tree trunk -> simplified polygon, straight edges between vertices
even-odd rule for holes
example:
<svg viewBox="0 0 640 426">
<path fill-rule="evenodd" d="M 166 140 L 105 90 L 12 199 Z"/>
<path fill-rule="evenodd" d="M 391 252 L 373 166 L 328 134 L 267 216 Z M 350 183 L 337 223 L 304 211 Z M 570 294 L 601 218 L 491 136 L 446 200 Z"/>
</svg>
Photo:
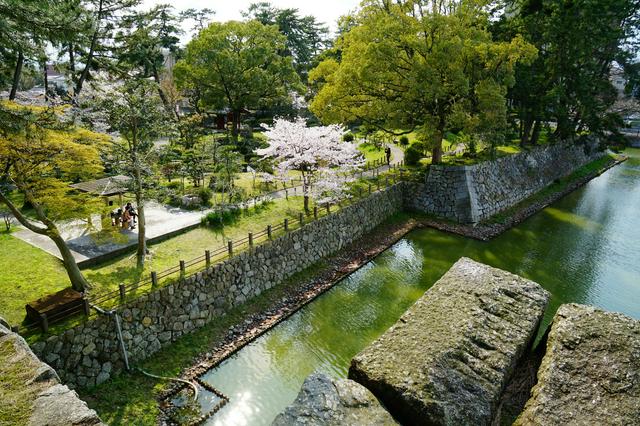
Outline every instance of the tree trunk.
<svg viewBox="0 0 640 426">
<path fill-rule="evenodd" d="M 532 117 L 531 116 L 527 116 L 524 120 L 523 128 L 521 134 L 521 136 L 520 145 L 524 147 L 530 143 L 530 135 L 532 126 L 534 121 Z"/>
<path fill-rule="evenodd" d="M 17 90 L 20 82 L 22 70 L 24 62 L 24 55 L 22 50 L 18 50 L 18 57 L 16 61 L 16 65 L 14 71 L 13 81 L 9 97 L 9 100 L 15 100 Z"/>
<path fill-rule="evenodd" d="M 46 59 L 42 61 L 43 73 L 44 85 L 45 97 L 45 102 L 49 100 L 48 92 L 49 93 L 48 75 L 47 70 L 47 64 Z"/>
<path fill-rule="evenodd" d="M 138 217 L 138 239 L 137 260 L 137 264 L 138 268 L 143 268 L 145 260 L 146 252 L 146 240 L 145 236 L 146 232 L 146 228 L 144 211 L 144 207 L 138 199 L 138 197 L 136 197 L 138 205 L 137 211 Z"/>
<path fill-rule="evenodd" d="M 237 144 L 239 132 L 240 116 L 240 111 L 234 110 L 232 113 L 232 136 L 233 139 Z"/>
<path fill-rule="evenodd" d="M 536 120 L 533 127 L 531 139 L 531 145 L 536 145 L 538 141 L 540 134 L 541 126 L 541 122 L 540 120 Z"/>
<path fill-rule="evenodd" d="M 145 222 L 142 187 L 142 179 L 140 170 L 136 167 L 135 174 L 135 192 L 138 217 L 138 236 L 137 259 L 137 268 L 143 268 L 144 266 L 146 251 L 146 241 L 145 234 L 146 226 Z"/>
<path fill-rule="evenodd" d="M 73 289 L 79 292 L 83 292 L 90 286 L 81 272 L 76 262 L 76 261 L 63 238 L 58 233 L 56 229 L 48 234 L 56 245 L 61 254 L 64 267 L 67 272 L 69 278 Z"/>
<path fill-rule="evenodd" d="M 436 135 L 436 139 L 432 149 L 432 159 L 431 164 L 440 164 L 442 161 L 442 144 L 444 132 L 439 129 Z"/>
</svg>

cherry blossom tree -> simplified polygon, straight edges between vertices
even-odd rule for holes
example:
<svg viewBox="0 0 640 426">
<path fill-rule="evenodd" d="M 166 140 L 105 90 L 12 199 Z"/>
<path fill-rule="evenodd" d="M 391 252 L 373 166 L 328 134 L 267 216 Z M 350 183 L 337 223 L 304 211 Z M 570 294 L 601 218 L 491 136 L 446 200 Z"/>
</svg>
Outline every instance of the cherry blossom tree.
<svg viewBox="0 0 640 426">
<path fill-rule="evenodd" d="M 309 198 L 311 194 L 311 182 L 322 187 L 321 179 L 329 175 L 334 183 L 330 187 L 335 188 L 336 176 L 347 176 L 349 172 L 361 166 L 363 162 L 362 156 L 353 144 L 341 141 L 345 130 L 339 125 L 307 127 L 306 121 L 299 117 L 292 121 L 280 118 L 274 120 L 274 126 L 264 126 L 269 146 L 256 152 L 267 158 L 273 158 L 277 163 L 280 174 L 285 175 L 290 171 L 296 171 L 301 172 L 305 211 L 309 211 Z"/>
</svg>

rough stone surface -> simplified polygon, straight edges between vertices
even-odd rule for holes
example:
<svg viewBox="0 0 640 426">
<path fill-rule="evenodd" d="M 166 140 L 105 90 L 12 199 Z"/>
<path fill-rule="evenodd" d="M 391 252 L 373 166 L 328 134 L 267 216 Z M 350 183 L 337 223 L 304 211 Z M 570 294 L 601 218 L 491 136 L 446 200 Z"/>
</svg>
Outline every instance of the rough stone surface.
<svg viewBox="0 0 640 426">
<path fill-rule="evenodd" d="M 598 151 L 596 139 L 579 144 L 562 143 L 536 148 L 532 150 L 469 166 L 451 166 L 441 165 L 431 166 L 424 183 L 415 183 L 408 186 L 405 192 L 405 204 L 414 209 L 462 223 L 476 223 L 486 219 L 518 203 L 559 179 L 568 175 L 578 168 L 602 156 L 604 152 Z"/>
<path fill-rule="evenodd" d="M 547 339 L 546 352 L 538 372 L 538 382 L 532 390 L 532 395 L 515 425 L 631 425 L 640 423 L 640 322 L 621 314 L 603 311 L 593 307 L 575 304 L 561 305 L 555 316 Z"/>
<path fill-rule="evenodd" d="M 316 373 L 306 379 L 295 401 L 282 413 L 277 416 L 272 425 L 277 426 L 302 425 L 353 426 L 369 425 L 368 426 L 396 425 L 397 423 L 393 418 L 381 405 L 372 393 L 359 384 L 351 380 L 332 380 L 325 375 Z"/>
<path fill-rule="evenodd" d="M 537 284 L 507 272 L 481 264 L 466 258 L 462 258 L 430 289 L 382 336 L 353 359 L 349 372 L 349 377 L 365 386 L 375 394 L 397 419 L 406 424 L 487 425 L 491 423 L 502 391 L 534 337 L 548 300 L 549 294 Z"/>
<path fill-rule="evenodd" d="M 94 410 L 89 409 L 86 403 L 79 398 L 75 391 L 69 389 L 66 385 L 57 384 L 39 395 L 34 404 L 34 409 L 29 422 L 29 426 L 65 426 L 72 425 L 77 426 L 104 425 L 98 417 Z"/>
<path fill-rule="evenodd" d="M 186 334 L 222 316 L 229 310 L 279 284 L 294 274 L 339 250 L 362 236 L 403 208 L 402 183 L 374 193 L 369 197 L 266 243 L 236 255 L 225 261 L 137 299 L 119 309 L 123 337 L 131 363 L 142 360 Z M 59 334 L 32 344 L 33 351 L 48 362 L 69 386 L 91 387 L 103 382 L 113 375 L 123 370 L 124 364 L 112 317 L 100 316 Z M 108 361 L 110 366 L 108 370 L 102 368 Z"/>
<path fill-rule="evenodd" d="M 22 392 L 22 395 L 34 395 L 33 409 L 30 415 L 29 426 L 104 425 L 94 410 L 89 409 L 85 402 L 80 399 L 77 394 L 66 386 L 59 383 L 59 379 L 55 371 L 48 365 L 40 361 L 31 350 L 23 338 L 6 327 L 4 320 L 0 317 L 0 343 L 11 352 L 3 354 L 4 362 L 13 363 L 26 370 L 23 377 L 31 377 L 23 383 L 26 388 L 31 388 L 29 392 Z M 0 404 L 6 403 L 2 399 L 3 392 L 0 392 Z"/>
</svg>

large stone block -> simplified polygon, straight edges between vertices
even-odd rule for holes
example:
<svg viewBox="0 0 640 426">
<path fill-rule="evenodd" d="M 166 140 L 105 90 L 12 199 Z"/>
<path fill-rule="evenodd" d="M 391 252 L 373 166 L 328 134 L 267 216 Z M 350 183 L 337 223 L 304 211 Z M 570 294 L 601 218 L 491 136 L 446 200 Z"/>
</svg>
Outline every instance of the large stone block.
<svg viewBox="0 0 640 426">
<path fill-rule="evenodd" d="M 361 385 L 351 380 L 333 380 L 322 374 L 313 374 L 306 379 L 295 401 L 280 414 L 276 418 L 272 424 L 274 426 L 306 425 L 347 426 L 359 426 L 363 425 L 372 426 L 393 425 L 397 424 L 393 418 L 380 404 L 373 394 Z"/>
<path fill-rule="evenodd" d="M 515 425 L 625 425 L 640 424 L 640 322 L 621 314 L 602 311 L 593 307 L 575 304 L 562 305 L 555 316 L 547 339 L 546 352 L 538 372 L 538 381 L 532 390 L 532 395 Z"/>
<path fill-rule="evenodd" d="M 548 301 L 548 293 L 536 283 L 504 271 L 481 264 L 466 258 L 462 258 L 404 314 L 394 326 L 352 360 L 348 376 L 371 390 L 400 421 L 407 424 L 486 425 L 491 423 L 502 391 L 534 337 Z"/>
</svg>

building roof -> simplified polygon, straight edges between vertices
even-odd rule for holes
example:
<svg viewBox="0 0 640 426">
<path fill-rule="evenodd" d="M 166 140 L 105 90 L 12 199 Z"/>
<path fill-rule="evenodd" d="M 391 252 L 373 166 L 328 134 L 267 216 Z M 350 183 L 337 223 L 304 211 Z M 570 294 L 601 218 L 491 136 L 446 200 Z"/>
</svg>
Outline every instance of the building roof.
<svg viewBox="0 0 640 426">
<path fill-rule="evenodd" d="M 132 178 L 121 175 L 117 175 L 115 176 L 89 181 L 72 184 L 72 187 L 81 191 L 102 196 L 107 196 L 121 194 L 128 191 L 128 186 Z"/>
</svg>

